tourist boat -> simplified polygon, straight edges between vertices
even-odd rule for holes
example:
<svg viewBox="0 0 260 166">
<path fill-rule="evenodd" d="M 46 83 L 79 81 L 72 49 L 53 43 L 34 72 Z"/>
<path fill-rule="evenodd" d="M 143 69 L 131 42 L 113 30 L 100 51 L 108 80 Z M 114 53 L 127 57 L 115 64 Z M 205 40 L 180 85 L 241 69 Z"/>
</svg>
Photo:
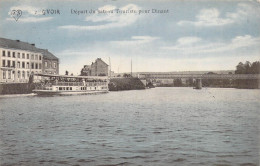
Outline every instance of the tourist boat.
<svg viewBox="0 0 260 166">
<path fill-rule="evenodd" d="M 39 77 L 43 77 L 42 78 L 40 83 L 36 83 L 36 86 L 33 92 L 38 94 L 39 95 L 69 95 L 92 94 L 107 93 L 108 91 L 108 84 L 109 80 L 108 77 L 104 76 L 72 76 L 64 75 L 42 74 L 35 74 L 33 75 Z"/>
</svg>

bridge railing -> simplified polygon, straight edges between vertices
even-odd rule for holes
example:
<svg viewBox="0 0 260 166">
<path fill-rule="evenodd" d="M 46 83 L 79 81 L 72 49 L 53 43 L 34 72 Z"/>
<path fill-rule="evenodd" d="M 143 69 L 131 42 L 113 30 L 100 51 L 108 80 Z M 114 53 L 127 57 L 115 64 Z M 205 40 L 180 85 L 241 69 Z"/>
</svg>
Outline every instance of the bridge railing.
<svg viewBox="0 0 260 166">
<path fill-rule="evenodd" d="M 152 79 L 171 79 L 184 78 L 201 79 L 258 79 L 259 81 L 260 77 L 260 74 L 139 74 L 139 78 L 143 79 L 147 78 Z"/>
</svg>

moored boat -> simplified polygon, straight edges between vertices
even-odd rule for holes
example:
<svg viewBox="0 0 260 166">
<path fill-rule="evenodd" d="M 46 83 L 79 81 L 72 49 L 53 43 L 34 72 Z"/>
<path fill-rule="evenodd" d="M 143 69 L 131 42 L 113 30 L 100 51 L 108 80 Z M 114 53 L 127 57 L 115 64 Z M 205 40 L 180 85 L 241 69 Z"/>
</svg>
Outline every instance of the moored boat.
<svg viewBox="0 0 260 166">
<path fill-rule="evenodd" d="M 38 94 L 39 95 L 75 95 L 92 94 L 107 93 L 108 91 L 108 84 L 109 80 L 108 77 L 104 76 L 74 76 L 62 75 L 42 74 L 36 74 L 34 75 L 43 77 L 41 83 L 38 83 L 33 92 Z"/>
</svg>

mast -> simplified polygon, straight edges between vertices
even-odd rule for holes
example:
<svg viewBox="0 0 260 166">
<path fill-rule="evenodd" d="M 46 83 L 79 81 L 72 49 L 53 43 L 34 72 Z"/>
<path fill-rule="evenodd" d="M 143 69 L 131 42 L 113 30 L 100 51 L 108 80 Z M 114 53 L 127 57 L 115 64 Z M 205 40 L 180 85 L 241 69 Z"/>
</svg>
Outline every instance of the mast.
<svg viewBox="0 0 260 166">
<path fill-rule="evenodd" d="M 111 65 L 110 56 L 109 59 L 109 77 L 111 77 Z"/>
<path fill-rule="evenodd" d="M 131 77 L 132 75 L 132 58 L 131 60 Z"/>
</svg>

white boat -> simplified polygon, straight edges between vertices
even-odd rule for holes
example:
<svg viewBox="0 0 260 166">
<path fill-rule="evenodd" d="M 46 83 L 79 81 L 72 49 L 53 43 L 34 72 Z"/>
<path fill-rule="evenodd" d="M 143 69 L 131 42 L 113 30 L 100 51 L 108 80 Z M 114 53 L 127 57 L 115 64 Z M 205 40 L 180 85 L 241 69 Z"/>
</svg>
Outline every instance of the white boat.
<svg viewBox="0 0 260 166">
<path fill-rule="evenodd" d="M 40 95 L 75 95 L 92 94 L 107 93 L 109 89 L 108 88 L 108 84 L 109 80 L 108 77 L 104 76 L 73 76 L 63 75 L 43 74 L 35 74 L 35 76 L 39 76 L 43 77 L 41 83 L 36 84 L 36 88 L 32 91 L 37 94 Z"/>
</svg>

